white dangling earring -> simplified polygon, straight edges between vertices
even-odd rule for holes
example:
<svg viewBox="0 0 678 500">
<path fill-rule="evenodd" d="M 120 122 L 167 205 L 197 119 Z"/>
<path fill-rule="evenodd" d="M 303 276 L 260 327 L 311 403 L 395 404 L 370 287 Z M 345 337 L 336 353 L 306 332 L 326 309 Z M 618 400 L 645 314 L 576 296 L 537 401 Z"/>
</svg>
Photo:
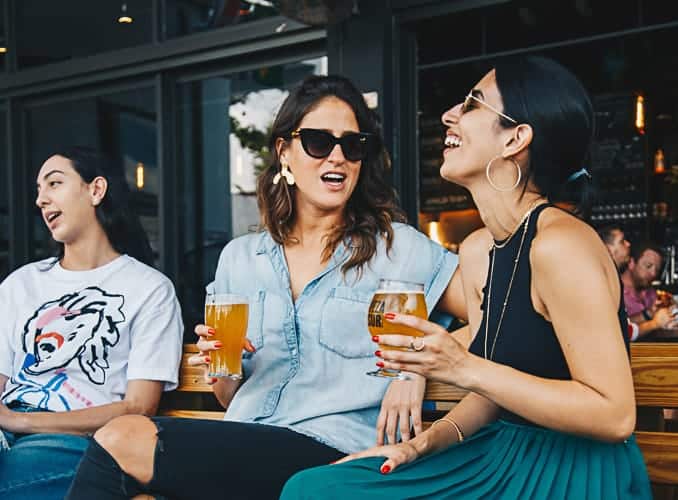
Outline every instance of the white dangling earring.
<svg viewBox="0 0 678 500">
<path fill-rule="evenodd" d="M 295 181 L 294 177 L 292 173 L 289 169 L 289 165 L 285 162 L 281 162 L 281 168 L 280 172 L 275 175 L 273 179 L 273 185 L 277 185 L 282 177 L 284 177 L 287 184 L 290 185 L 294 185 Z"/>
<path fill-rule="evenodd" d="M 502 156 L 498 155 L 490 160 L 487 165 L 486 170 L 486 177 L 489 183 L 496 191 L 503 192 L 508 192 L 514 190 L 520 183 L 522 176 L 520 166 L 517 161 L 512 158 L 508 158 L 508 161 L 511 161 L 515 166 L 517 170 L 517 178 L 515 182 L 511 187 L 507 188 L 501 188 L 494 183 L 491 178 L 490 172 L 492 164 L 495 160 Z"/>
</svg>

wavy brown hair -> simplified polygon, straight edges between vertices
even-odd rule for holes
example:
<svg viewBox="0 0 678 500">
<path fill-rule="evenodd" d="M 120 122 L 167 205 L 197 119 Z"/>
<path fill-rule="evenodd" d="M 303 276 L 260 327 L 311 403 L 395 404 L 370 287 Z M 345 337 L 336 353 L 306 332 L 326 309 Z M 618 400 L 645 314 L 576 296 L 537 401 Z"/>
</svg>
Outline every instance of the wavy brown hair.
<svg viewBox="0 0 678 500">
<path fill-rule="evenodd" d="M 398 205 L 395 191 L 385 179 L 385 172 L 390 166 L 388 154 L 384 147 L 380 129 L 371 110 L 367 106 L 362 95 L 348 79 L 338 76 L 312 76 L 307 78 L 289 94 L 283 103 L 272 126 L 269 146 L 272 157 L 271 165 L 259 175 L 257 182 L 257 198 L 263 226 L 278 244 L 293 243 L 292 231 L 295 221 L 294 191 L 298 187 L 289 185 L 283 180 L 277 184 L 273 184 L 273 177 L 281 170 L 276 144 L 277 139 L 291 140 L 291 132 L 297 129 L 303 118 L 325 98 L 334 97 L 344 101 L 354 112 L 360 131 L 373 134 L 374 140 L 366 158 L 362 161 L 358 180 L 354 190 L 346 205 L 342 224 L 334 228 L 327 236 L 322 260 L 328 260 L 341 242 L 350 242 L 352 254 L 342 267 L 343 274 L 355 267 L 359 273 L 376 252 L 379 234 L 384 238 L 389 252 L 393 242 L 392 222 L 406 220 Z"/>
</svg>

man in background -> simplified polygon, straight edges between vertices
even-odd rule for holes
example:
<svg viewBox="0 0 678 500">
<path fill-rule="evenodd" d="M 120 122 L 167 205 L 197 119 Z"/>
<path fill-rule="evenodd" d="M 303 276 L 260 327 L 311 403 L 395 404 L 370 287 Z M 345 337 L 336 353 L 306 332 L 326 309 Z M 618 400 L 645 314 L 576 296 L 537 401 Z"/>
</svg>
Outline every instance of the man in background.
<svg viewBox="0 0 678 500">
<path fill-rule="evenodd" d="M 657 293 L 651 284 L 658 277 L 662 269 L 663 261 L 662 249 L 654 243 L 646 242 L 632 246 L 627 266 L 622 275 L 622 280 L 624 287 L 624 302 L 629 319 L 638 326 L 638 337 L 642 337 L 657 330 L 672 328 L 678 325 L 677 316 L 678 311 L 673 301 L 668 302 L 658 302 Z"/>
<path fill-rule="evenodd" d="M 630 252 L 631 246 L 626 238 L 622 228 L 618 225 L 609 225 L 596 230 L 607 247 L 619 272 L 622 273 L 626 270 L 630 259 Z"/>
</svg>

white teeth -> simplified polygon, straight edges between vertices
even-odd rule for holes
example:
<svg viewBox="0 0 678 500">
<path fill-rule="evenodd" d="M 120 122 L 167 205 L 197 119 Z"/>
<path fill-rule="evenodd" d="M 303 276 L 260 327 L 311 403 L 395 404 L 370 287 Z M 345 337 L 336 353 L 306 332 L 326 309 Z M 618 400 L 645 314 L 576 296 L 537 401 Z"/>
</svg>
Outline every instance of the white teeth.
<svg viewBox="0 0 678 500">
<path fill-rule="evenodd" d="M 50 214 L 47 218 L 48 222 L 52 222 L 54 219 L 60 215 L 60 212 Z"/>
<path fill-rule="evenodd" d="M 462 143 L 461 139 L 457 136 L 447 135 L 445 138 L 444 143 L 446 147 L 459 147 L 463 144 Z"/>
<path fill-rule="evenodd" d="M 324 174 L 321 178 L 324 180 L 332 182 L 342 182 L 345 178 L 345 176 L 340 174 L 328 173 L 329 174 Z"/>
</svg>

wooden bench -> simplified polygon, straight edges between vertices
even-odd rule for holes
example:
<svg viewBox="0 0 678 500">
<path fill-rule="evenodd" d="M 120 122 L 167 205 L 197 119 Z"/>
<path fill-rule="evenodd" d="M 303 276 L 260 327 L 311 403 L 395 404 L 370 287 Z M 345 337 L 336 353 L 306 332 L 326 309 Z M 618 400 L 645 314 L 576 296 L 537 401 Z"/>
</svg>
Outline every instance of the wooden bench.
<svg viewBox="0 0 678 500">
<path fill-rule="evenodd" d="M 663 408 L 678 408 L 678 343 L 636 343 L 631 346 L 632 369 L 638 413 L 636 439 L 642 451 L 655 492 L 655 498 L 678 498 L 675 494 L 678 483 L 678 432 L 667 432 L 663 416 Z M 195 345 L 185 345 L 179 385 L 176 391 L 166 394 L 163 398 L 160 414 L 169 416 L 214 419 L 221 420 L 223 413 L 212 393 L 211 387 L 204 382 L 201 368 L 195 368 L 188 365 L 187 358 L 196 352 Z M 451 408 L 463 398 L 467 391 L 454 386 L 431 381 L 427 386 L 425 398 L 428 409 L 424 416 L 425 421 L 430 422 Z M 670 485 L 669 489 L 661 485 Z"/>
</svg>

